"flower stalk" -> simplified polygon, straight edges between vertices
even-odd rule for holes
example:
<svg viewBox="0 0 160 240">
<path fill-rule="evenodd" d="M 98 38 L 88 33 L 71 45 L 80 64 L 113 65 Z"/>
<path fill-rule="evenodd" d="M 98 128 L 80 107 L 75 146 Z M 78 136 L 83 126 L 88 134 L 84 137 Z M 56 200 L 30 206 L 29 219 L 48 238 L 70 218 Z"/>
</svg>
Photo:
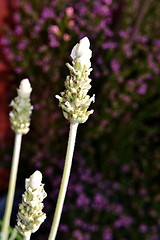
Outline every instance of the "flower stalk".
<svg viewBox="0 0 160 240">
<path fill-rule="evenodd" d="M 94 100 L 94 95 L 91 97 L 87 94 L 91 86 L 90 84 L 91 80 L 89 77 L 91 70 L 91 64 L 90 59 L 92 55 L 90 48 L 89 38 L 85 37 L 78 42 L 71 51 L 72 65 L 68 63 L 66 64 L 69 69 L 70 73 L 67 77 L 65 83 L 66 90 L 60 93 L 60 96 L 56 94 L 56 97 L 59 101 L 59 105 L 62 109 L 64 117 L 70 122 L 70 127 L 68 143 L 63 174 L 59 194 L 56 207 L 51 229 L 49 236 L 49 240 L 55 240 L 62 212 L 63 207 L 68 185 L 71 168 L 76 139 L 77 130 L 79 123 L 83 123 L 87 121 L 89 115 L 93 113 L 93 110 L 88 111 L 89 106 Z"/>
<path fill-rule="evenodd" d="M 18 133 L 15 136 L 15 141 L 14 146 L 12 163 L 10 177 L 8 190 L 5 214 L 4 215 L 2 229 L 2 240 L 7 240 L 8 238 L 8 232 L 10 223 L 10 219 L 12 210 L 14 196 L 16 183 L 18 167 L 20 151 L 21 148 L 22 134 Z"/>
<path fill-rule="evenodd" d="M 3 219 L 2 231 L 1 232 L 2 240 L 8 240 L 8 233 L 10 222 L 15 191 L 17 176 L 21 146 L 22 139 L 22 135 L 28 133 L 30 124 L 30 116 L 33 108 L 30 103 L 30 94 L 32 90 L 28 79 L 23 79 L 20 84 L 18 91 L 17 89 L 18 96 L 11 102 L 12 110 L 9 115 L 10 117 L 10 121 L 12 130 L 15 132 L 15 138 L 13 154 L 12 160 L 10 177 L 9 181 L 9 185 L 6 204 L 5 211 Z"/>
<path fill-rule="evenodd" d="M 62 211 L 66 194 L 71 170 L 72 162 L 73 155 L 74 151 L 75 144 L 77 131 L 78 125 L 78 123 L 73 123 L 71 124 L 70 125 L 70 129 L 68 143 L 67 149 L 65 162 L 62 179 L 59 193 L 56 207 L 53 221 L 50 234 L 49 236 L 49 240 L 51 240 L 55 239 L 57 232 L 59 224 Z"/>
</svg>

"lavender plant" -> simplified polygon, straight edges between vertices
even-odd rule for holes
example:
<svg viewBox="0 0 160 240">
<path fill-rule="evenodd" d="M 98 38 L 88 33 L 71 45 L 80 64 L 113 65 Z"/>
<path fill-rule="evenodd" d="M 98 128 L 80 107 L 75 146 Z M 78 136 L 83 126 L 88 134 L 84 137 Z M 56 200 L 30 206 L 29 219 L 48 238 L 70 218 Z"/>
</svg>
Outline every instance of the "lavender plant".
<svg viewBox="0 0 160 240">
<path fill-rule="evenodd" d="M 90 60 L 92 53 L 90 49 L 90 44 L 89 40 L 86 36 L 85 38 L 81 39 L 79 43 L 76 44 L 72 50 L 71 54 L 73 67 L 68 62 L 67 65 L 70 71 L 70 75 L 66 79 L 65 84 L 66 90 L 63 92 L 61 92 L 61 96 L 57 95 L 56 96 L 59 100 L 59 104 L 62 109 L 64 117 L 70 122 L 70 130 L 66 155 L 64 170 L 59 194 L 56 207 L 55 213 L 51 230 L 49 237 L 49 240 L 55 240 L 56 236 L 61 214 L 66 193 L 68 183 L 71 169 L 72 160 L 76 136 L 78 125 L 80 123 L 84 123 L 88 119 L 89 115 L 93 113 L 93 110 L 87 111 L 92 101 L 94 101 L 94 96 L 90 98 L 91 97 L 87 94 L 91 86 L 90 84 L 91 80 L 89 77 L 91 70 L 91 64 Z"/>
<path fill-rule="evenodd" d="M 158 184 L 159 172 L 159 117 L 160 113 L 159 86 L 159 55 L 160 51 L 159 42 L 159 15 L 160 3 L 147 4 L 151 1 L 135 1 L 131 0 L 105 1 L 86 0 L 82 1 L 57 1 L 41 1 L 41 3 L 25 1 L 13 15 L 15 26 L 7 31 L 8 36 L 0 40 L 4 52 L 21 80 L 27 72 L 35 91 L 32 98 L 35 106 L 35 113 L 32 120 L 33 130 L 26 140 L 26 152 L 22 153 L 22 158 L 26 160 L 30 159 L 30 166 L 45 170 L 45 175 L 50 177 L 48 189 L 53 186 L 54 190 L 49 195 L 47 202 L 46 210 L 50 213 L 58 193 L 61 173 L 63 169 L 62 165 L 65 152 L 65 138 L 67 134 L 67 129 L 56 106 L 56 101 L 52 103 L 49 96 L 54 95 L 62 89 L 62 80 L 67 76 L 62 63 L 69 61 L 67 54 L 71 48 L 72 40 L 76 41 L 87 34 L 94 45 L 93 57 L 94 79 L 92 91 L 96 93 L 97 98 L 94 117 L 79 129 L 79 138 L 77 138 L 78 151 L 85 160 L 85 164 L 81 167 L 79 158 L 73 165 L 72 181 L 68 192 L 57 239 L 65 239 L 116 239 L 159 239 L 159 188 Z M 119 211 L 118 215 L 109 210 L 102 210 L 103 214 L 97 209 L 88 207 L 86 197 L 92 203 L 95 194 L 101 194 L 105 200 L 111 194 L 108 207 L 114 206 Z M 93 169 L 99 170 L 110 183 L 109 188 L 103 177 L 101 181 L 102 192 L 93 171 L 91 178 L 95 180 L 92 185 L 89 178 L 81 184 L 80 176 L 89 171 L 88 165 Z M 98 227 L 96 233 L 83 223 L 93 223 Z M 83 224 L 83 228 L 76 221 L 76 214 Z M 46 221 L 45 226 L 48 230 L 50 225 Z M 47 236 L 38 236 L 38 239 L 44 238 Z M 79 141 L 83 137 L 84 141 Z"/>
<path fill-rule="evenodd" d="M 18 96 L 11 102 L 12 110 L 9 115 L 10 117 L 11 128 L 15 133 L 15 142 L 12 162 L 11 171 L 8 190 L 6 206 L 2 225 L 1 236 L 1 240 L 12 240 L 16 239 L 17 231 L 23 236 L 23 239 L 29 240 L 32 233 L 37 231 L 43 221 L 45 220 L 46 216 L 42 211 L 43 207 L 42 201 L 46 197 L 46 193 L 43 188 L 44 185 L 41 184 L 42 179 L 42 175 L 38 170 L 28 179 L 26 179 L 25 187 L 26 191 L 23 196 L 22 204 L 19 205 L 19 211 L 17 215 L 17 226 L 12 232 L 11 237 L 9 234 L 10 221 L 12 210 L 15 191 L 16 187 L 16 183 L 19 161 L 20 152 L 21 146 L 22 135 L 29 133 L 30 119 L 31 114 L 33 108 L 30 102 L 30 96 L 32 89 L 30 83 L 28 79 L 23 79 L 20 84 L 18 91 L 17 89 Z"/>
<path fill-rule="evenodd" d="M 64 116 L 70 123 L 70 130 L 67 150 L 63 176 L 56 208 L 49 239 L 55 239 L 63 206 L 68 184 L 76 137 L 77 129 L 79 123 L 84 123 L 93 112 L 93 110 L 88 111 L 88 108 L 95 97 L 91 97 L 87 94 L 91 86 L 90 84 L 91 80 L 89 77 L 91 70 L 91 64 L 90 59 L 92 55 L 89 39 L 86 37 L 76 44 L 71 53 L 73 67 L 68 62 L 67 65 L 70 71 L 70 75 L 66 79 L 65 85 L 67 89 L 63 92 L 61 92 L 61 96 L 57 95 L 56 96 L 59 100 L 59 104 L 62 108 Z M 46 197 L 46 194 L 41 183 L 42 179 L 42 175 L 38 170 L 28 179 L 26 179 L 25 187 L 26 191 L 22 196 L 22 202 L 19 206 L 19 209 L 17 217 L 17 224 L 10 240 L 14 240 L 16 235 L 16 229 L 22 235 L 25 240 L 29 240 L 32 234 L 38 230 L 42 222 L 46 219 L 46 215 L 42 212 L 43 206 L 42 200 Z M 18 95 L 11 103 L 13 110 L 10 114 L 11 128 L 22 137 L 22 134 L 28 133 L 30 124 L 30 116 L 33 108 L 30 103 L 30 94 L 32 90 L 28 79 L 22 80 L 19 88 L 17 91 Z M 16 177 L 18 169 L 18 160 L 19 160 L 21 137 L 17 144 L 17 140 L 15 146 L 15 151 L 13 159 L 8 196 L 2 231 L 2 240 L 8 240 L 8 231 L 15 189 L 16 181 Z"/>
<path fill-rule="evenodd" d="M 32 89 L 31 87 L 28 79 L 25 79 L 21 81 L 18 91 L 17 89 L 18 96 L 11 102 L 11 107 L 12 105 L 13 109 L 10 113 L 10 118 L 11 126 L 13 130 L 15 133 L 15 141 L 13 155 L 9 185 L 7 199 L 2 228 L 1 234 L 2 240 L 7 240 L 8 238 L 8 233 L 10 222 L 11 213 L 12 209 L 15 190 L 19 161 L 20 150 L 21 148 L 22 135 L 28 133 L 30 124 L 30 116 L 32 111 L 32 107 L 30 103 L 30 96 Z"/>
</svg>

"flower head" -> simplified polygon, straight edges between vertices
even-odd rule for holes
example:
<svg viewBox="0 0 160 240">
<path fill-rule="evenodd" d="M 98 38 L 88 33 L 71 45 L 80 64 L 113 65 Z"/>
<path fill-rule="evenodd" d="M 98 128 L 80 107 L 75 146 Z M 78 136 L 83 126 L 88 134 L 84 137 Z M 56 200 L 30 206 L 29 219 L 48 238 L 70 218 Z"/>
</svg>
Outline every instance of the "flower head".
<svg viewBox="0 0 160 240">
<path fill-rule="evenodd" d="M 18 96 L 13 100 L 12 101 L 10 105 L 12 108 L 12 110 L 9 115 L 10 117 L 11 129 L 17 133 L 25 134 L 28 133 L 30 124 L 30 118 L 32 111 L 33 108 L 30 102 L 30 96 L 32 89 L 30 83 L 28 79 L 23 79 L 20 84 L 18 91 L 17 89 Z"/>
<path fill-rule="evenodd" d="M 90 73 L 92 69 L 90 68 L 91 64 L 90 59 L 92 55 L 92 53 L 89 47 L 90 47 L 90 43 L 88 38 L 84 36 L 84 38 L 80 40 L 80 42 L 76 44 L 73 48 L 71 52 L 71 56 L 73 60 L 72 62 L 73 66 L 72 66 L 68 63 L 66 64 L 70 71 L 70 75 L 66 78 L 65 84 L 66 90 L 60 94 L 62 96 L 56 95 L 56 97 L 59 101 L 60 108 L 61 106 L 62 108 L 64 117 L 72 123 L 83 123 L 88 119 L 89 115 L 93 113 L 93 110 L 88 111 L 88 108 L 90 105 L 94 100 L 94 95 L 91 97 L 87 94 L 91 86 L 90 84 L 91 80 L 89 77 Z"/>
<path fill-rule="evenodd" d="M 19 232 L 25 237 L 37 231 L 46 218 L 46 214 L 42 212 L 42 210 L 44 206 L 42 202 L 43 200 L 47 195 L 44 189 L 44 184 L 41 183 L 42 179 L 42 175 L 40 171 L 36 171 L 29 177 L 31 178 L 26 179 L 25 184 L 25 188 L 26 190 L 22 196 L 22 202 L 19 206 L 19 210 L 17 216 L 17 225 L 16 227 L 18 231 Z"/>
</svg>

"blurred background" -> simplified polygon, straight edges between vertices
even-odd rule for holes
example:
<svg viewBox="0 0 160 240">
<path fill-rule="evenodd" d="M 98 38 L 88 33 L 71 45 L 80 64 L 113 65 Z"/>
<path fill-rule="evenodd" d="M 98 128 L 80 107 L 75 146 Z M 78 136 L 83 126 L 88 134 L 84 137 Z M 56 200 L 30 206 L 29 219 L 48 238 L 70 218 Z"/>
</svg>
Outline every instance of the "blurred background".
<svg viewBox="0 0 160 240">
<path fill-rule="evenodd" d="M 3 201 L 6 193 L 11 161 L 14 136 L 10 129 L 8 117 L 10 100 L 16 96 L 16 89 L 23 78 L 29 78 L 33 88 L 32 96 L 33 112 L 30 132 L 23 137 L 23 141 L 17 185 L 17 194 L 24 190 L 24 178 L 32 174 L 35 169 L 39 169 L 44 175 L 43 181 L 49 197 L 45 200 L 45 211 L 47 215 L 47 219 L 37 234 L 33 234 L 33 239 L 47 239 L 53 215 L 59 189 L 64 162 L 68 133 L 68 123 L 63 117 L 57 101 L 54 96 L 64 89 L 64 81 L 68 73 L 65 62 L 71 62 L 70 53 L 72 48 L 82 37 L 87 36 L 90 40 L 93 53 L 92 62 L 93 70 L 91 74 L 92 82 L 91 96 L 94 92 L 97 100 L 92 107 L 95 111 L 85 124 L 79 126 L 71 176 L 60 227 L 57 239 L 80 240 L 160 240 L 160 234 L 160 145 L 160 13 L 160 2 L 148 0 L 67 0 L 24 0 L 2 0 L 0 4 L 0 158 L 0 195 Z M 20 201 L 17 197 L 16 202 Z"/>
</svg>

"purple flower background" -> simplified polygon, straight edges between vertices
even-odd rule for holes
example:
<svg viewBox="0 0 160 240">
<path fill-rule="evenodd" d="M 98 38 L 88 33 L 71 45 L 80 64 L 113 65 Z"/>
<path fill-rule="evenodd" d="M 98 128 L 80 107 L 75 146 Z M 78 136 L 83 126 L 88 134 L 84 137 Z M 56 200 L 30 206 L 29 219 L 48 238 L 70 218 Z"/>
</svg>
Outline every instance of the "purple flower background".
<svg viewBox="0 0 160 240">
<path fill-rule="evenodd" d="M 70 1 L 56 0 L 46 1 L 42 0 L 40 4 L 38 1 L 29 1 L 21 2 L 19 8 L 13 15 L 14 27 L 5 27 L 6 34 L 0 40 L 0 44 L 3 48 L 3 52 L 12 67 L 13 71 L 11 78 L 16 88 L 23 77 L 28 77 L 33 87 L 32 100 L 34 107 L 30 133 L 25 137 L 22 154 L 22 162 L 20 166 L 20 177 L 21 181 L 27 173 L 25 169 L 38 169 L 43 172 L 45 185 L 48 196 L 45 202 L 45 210 L 47 214 L 47 219 L 39 232 L 35 235 L 35 239 L 47 239 L 46 232 L 48 233 L 50 228 L 60 183 L 63 166 L 68 133 L 68 123 L 64 119 L 54 96 L 64 89 L 64 81 L 68 72 L 65 62 L 72 62 L 69 55 L 74 45 L 84 36 L 89 36 L 93 53 L 92 62 L 92 92 L 96 94 L 96 102 L 93 107 L 95 112 L 86 123 L 79 127 L 71 177 L 57 239 L 84 240 L 139 240 L 160 240 L 159 230 L 160 224 L 160 188 L 159 184 L 160 156 L 160 96 L 159 92 L 160 86 L 160 3 L 151 4 L 147 1 L 127 0 L 94 0 Z"/>
</svg>

